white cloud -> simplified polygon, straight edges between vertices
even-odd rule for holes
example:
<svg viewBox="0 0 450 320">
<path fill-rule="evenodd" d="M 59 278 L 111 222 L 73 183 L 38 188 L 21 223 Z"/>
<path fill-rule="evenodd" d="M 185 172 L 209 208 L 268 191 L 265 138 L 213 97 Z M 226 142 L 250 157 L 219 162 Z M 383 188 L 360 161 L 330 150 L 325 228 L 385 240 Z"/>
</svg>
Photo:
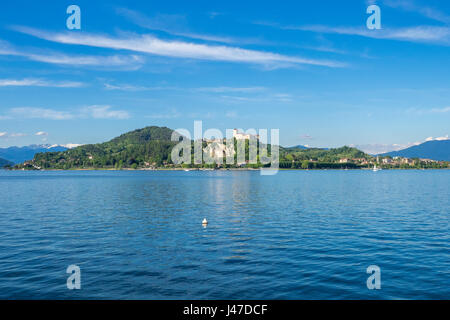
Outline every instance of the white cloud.
<svg viewBox="0 0 450 320">
<path fill-rule="evenodd" d="M 60 144 L 47 145 L 47 149 L 49 149 L 57 147 L 64 147 L 70 149 L 78 147 L 83 145 L 84 144 L 79 144 L 67 143 L 69 144 L 64 144 L 60 145 Z"/>
<path fill-rule="evenodd" d="M 106 105 L 100 106 L 102 105 L 95 105 L 83 108 L 82 113 L 87 115 L 89 117 L 96 119 L 126 119 L 130 118 L 130 114 L 126 111 L 120 110 L 112 110 L 111 106 Z"/>
<path fill-rule="evenodd" d="M 0 132 L 0 138 L 14 138 L 23 137 L 27 135 L 28 134 L 22 133 L 14 133 Z"/>
<path fill-rule="evenodd" d="M 173 109 L 166 113 L 161 113 L 149 115 L 148 114 L 147 118 L 158 119 L 169 119 L 178 118 L 182 115 L 175 109 Z"/>
<path fill-rule="evenodd" d="M 139 86 L 128 84 L 117 84 L 104 83 L 104 86 L 106 90 L 111 90 L 128 91 L 132 92 L 139 91 L 148 91 L 169 90 L 174 90 L 179 88 L 171 87 L 167 87 L 157 86 L 151 87 L 143 86 Z"/>
<path fill-rule="evenodd" d="M 120 50 L 126 50 L 168 57 L 230 62 L 256 64 L 272 67 L 287 67 L 295 65 L 310 65 L 332 67 L 344 67 L 346 64 L 334 61 L 318 60 L 284 55 L 275 53 L 244 49 L 236 47 L 201 44 L 179 41 L 174 41 L 162 40 L 151 35 L 129 35 L 125 37 L 117 38 L 95 34 L 77 33 L 54 33 L 26 27 L 15 27 L 14 30 L 43 39 L 59 43 L 90 46 Z"/>
<path fill-rule="evenodd" d="M 449 107 L 439 108 L 435 108 L 430 111 L 433 113 L 445 113 L 450 112 L 450 105 Z"/>
<path fill-rule="evenodd" d="M 431 19 L 437 21 L 445 23 L 450 23 L 450 16 L 434 8 L 425 6 L 423 4 L 419 5 L 413 1 L 409 0 L 384 0 L 383 3 L 385 5 L 394 8 L 398 8 L 406 11 L 415 12 L 421 15 Z"/>
<path fill-rule="evenodd" d="M 133 66 L 138 67 L 144 60 L 140 57 L 135 55 L 125 56 L 113 55 L 115 56 L 71 56 L 59 54 L 57 55 L 41 55 L 31 54 L 25 56 L 32 60 L 54 64 L 70 65 L 75 66 L 111 66 L 116 67 L 129 66 Z"/>
<path fill-rule="evenodd" d="M 292 95 L 288 94 L 281 93 L 277 94 L 274 94 L 274 99 L 281 102 L 292 102 L 293 100 Z"/>
<path fill-rule="evenodd" d="M 412 146 L 415 145 L 420 144 L 418 141 L 417 143 L 397 144 L 374 144 L 354 145 L 349 145 L 365 152 L 369 154 L 381 154 L 394 151 L 398 151 Z"/>
<path fill-rule="evenodd" d="M 445 135 L 447 136 L 437 137 L 438 138 L 429 137 L 425 140 L 426 142 L 431 141 L 441 141 L 450 140 L 449 135 Z"/>
<path fill-rule="evenodd" d="M 59 111 L 51 109 L 40 108 L 26 107 L 22 107 L 20 108 L 14 108 L 10 110 L 11 115 L 14 117 L 33 119 L 38 119 L 61 120 L 67 120 L 75 118 L 72 113 L 65 111 Z"/>
<path fill-rule="evenodd" d="M 288 103 L 294 101 L 294 97 L 290 94 L 284 93 L 267 93 L 259 94 L 258 92 L 266 89 L 261 87 L 261 90 L 247 91 L 241 91 L 236 88 L 236 91 L 223 91 L 223 93 L 231 93 L 229 94 L 221 94 L 220 98 L 225 101 L 234 103 L 253 102 L 267 103 L 268 102 L 277 102 Z M 216 92 L 221 93 L 221 90 Z M 254 92 L 257 94 L 252 94 Z"/>
<path fill-rule="evenodd" d="M 228 118 L 235 118 L 239 115 L 234 111 L 229 111 L 224 115 Z"/>
<path fill-rule="evenodd" d="M 450 105 L 449 107 L 437 108 L 428 109 L 410 108 L 406 110 L 407 113 L 412 114 L 423 115 L 436 114 L 440 114 L 449 113 L 450 111 Z"/>
<path fill-rule="evenodd" d="M 216 42 L 229 43 L 238 42 L 234 39 L 229 37 L 224 37 L 179 31 L 182 29 L 186 30 L 187 29 L 185 16 L 169 14 L 158 14 L 153 17 L 148 17 L 136 11 L 125 8 L 118 8 L 116 12 L 130 20 L 137 25 L 147 29 L 162 31 L 172 35 L 195 39 L 207 41 L 212 41 Z"/>
<path fill-rule="evenodd" d="M 221 95 L 221 99 L 222 98 L 225 100 L 237 102 L 262 102 L 265 100 L 261 98 L 257 98 L 240 96 Z"/>
<path fill-rule="evenodd" d="M 262 87 L 230 87 L 223 86 L 219 87 L 210 87 L 198 88 L 194 90 L 201 92 L 223 93 L 231 92 L 236 93 L 249 93 L 258 92 L 266 90 L 266 88 Z"/>
<path fill-rule="evenodd" d="M 433 141 L 437 141 L 450 140 L 449 135 L 444 136 L 435 138 L 431 137 L 426 138 L 424 141 L 414 142 L 410 142 L 403 144 L 376 144 L 354 145 L 349 145 L 359 149 L 367 153 L 372 154 L 381 154 L 389 152 L 402 150 L 414 146 L 419 145 L 425 142 Z"/>
<path fill-rule="evenodd" d="M 40 132 L 36 132 L 35 135 L 36 136 L 48 136 L 48 133 L 47 132 L 39 131 Z"/>
<path fill-rule="evenodd" d="M 130 114 L 126 111 L 122 110 L 113 110 L 111 106 L 106 105 L 102 106 L 98 105 L 85 107 L 78 111 L 65 111 L 43 108 L 25 107 L 9 109 L 9 113 L 7 116 L 11 118 L 34 119 L 61 120 L 67 120 L 84 118 L 101 119 L 126 119 L 130 118 Z"/>
<path fill-rule="evenodd" d="M 53 64 L 74 66 L 79 67 L 85 66 L 106 67 L 113 67 L 131 69 L 139 69 L 145 60 L 141 56 L 133 55 L 123 55 L 101 56 L 77 55 L 68 55 L 60 53 L 50 52 L 44 53 L 34 53 L 29 50 L 31 49 L 24 49 L 14 48 L 8 43 L 4 41 L 0 41 L 0 55 L 4 55 L 22 57 L 30 60 L 35 61 Z"/>
<path fill-rule="evenodd" d="M 80 144 L 68 143 L 69 144 L 60 145 L 62 146 L 69 149 L 75 148 L 83 145 L 84 144 Z"/>
<path fill-rule="evenodd" d="M 268 44 L 268 42 L 259 38 L 249 38 L 212 35 L 210 34 L 202 34 L 190 31 L 186 16 L 177 14 L 157 14 L 151 17 L 146 16 L 139 12 L 125 8 L 117 8 L 116 11 L 118 14 L 123 16 L 137 25 L 145 29 L 162 31 L 166 33 L 174 36 L 187 38 L 211 42 L 215 42 L 229 44 L 237 43 L 244 44 Z M 214 12 L 207 15 L 212 18 L 222 14 L 220 13 Z"/>
<path fill-rule="evenodd" d="M 10 134 L 9 135 L 9 136 L 14 138 L 17 137 L 23 137 L 28 135 L 24 133 L 12 133 Z"/>
<path fill-rule="evenodd" d="M 283 27 L 283 29 L 299 30 L 304 31 L 309 31 L 323 33 L 349 35 L 354 35 L 371 38 L 380 39 L 385 39 L 405 41 L 416 42 L 426 42 L 446 45 L 450 45 L 450 27 L 432 26 L 418 26 L 399 28 L 384 28 L 380 30 L 369 30 L 363 27 L 333 27 L 322 25 L 309 25 L 311 26 Z"/>
<path fill-rule="evenodd" d="M 289 30 L 308 31 L 318 33 L 333 34 L 350 35 L 378 39 L 384 39 L 413 42 L 426 43 L 431 43 L 443 45 L 450 45 L 450 27 L 446 26 L 423 25 L 407 27 L 389 27 L 383 26 L 383 28 L 379 30 L 370 30 L 363 26 L 358 27 L 317 25 L 303 25 L 298 26 L 294 25 L 283 25 L 267 22 L 256 22 L 256 24 L 272 27 L 284 30 Z"/>
<path fill-rule="evenodd" d="M 28 86 L 47 87 L 70 88 L 75 88 L 82 87 L 84 83 L 78 82 L 57 82 L 49 81 L 41 79 L 35 79 L 29 78 L 27 79 L 0 79 L 0 87 L 17 86 Z"/>
</svg>

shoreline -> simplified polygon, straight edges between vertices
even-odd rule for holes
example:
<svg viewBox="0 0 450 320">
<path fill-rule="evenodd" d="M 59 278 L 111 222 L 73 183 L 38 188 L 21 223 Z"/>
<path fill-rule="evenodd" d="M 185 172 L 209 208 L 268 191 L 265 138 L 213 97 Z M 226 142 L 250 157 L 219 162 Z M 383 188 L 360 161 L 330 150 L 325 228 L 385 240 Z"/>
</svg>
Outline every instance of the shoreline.
<svg viewBox="0 0 450 320">
<path fill-rule="evenodd" d="M 216 169 L 204 168 L 154 168 L 156 169 L 139 168 L 135 169 L 131 168 L 124 168 L 120 169 L 110 168 L 84 168 L 62 169 L 39 169 L 34 170 L 18 169 L 10 169 L 0 168 L 0 170 L 11 171 L 187 171 L 185 172 L 192 171 L 261 171 L 261 168 L 220 168 Z M 315 169 L 286 168 L 285 168 L 272 169 L 274 170 L 283 171 L 361 171 L 372 171 L 372 168 L 351 168 L 345 169 L 337 168 Z M 387 168 L 380 171 L 401 170 L 407 171 L 410 170 L 416 170 L 420 171 L 429 170 L 449 170 L 450 168 Z M 268 167 L 267 170 L 271 170 Z"/>
</svg>

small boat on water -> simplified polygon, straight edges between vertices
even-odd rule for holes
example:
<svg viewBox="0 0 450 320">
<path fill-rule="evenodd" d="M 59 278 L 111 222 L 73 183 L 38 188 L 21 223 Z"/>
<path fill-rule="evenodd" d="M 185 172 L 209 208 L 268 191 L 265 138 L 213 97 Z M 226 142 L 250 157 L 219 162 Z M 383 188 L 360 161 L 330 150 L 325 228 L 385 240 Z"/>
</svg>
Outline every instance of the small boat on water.
<svg viewBox="0 0 450 320">
<path fill-rule="evenodd" d="M 375 164 L 372 170 L 372 171 L 376 172 L 382 170 L 382 169 L 377 167 L 376 164 Z"/>
</svg>

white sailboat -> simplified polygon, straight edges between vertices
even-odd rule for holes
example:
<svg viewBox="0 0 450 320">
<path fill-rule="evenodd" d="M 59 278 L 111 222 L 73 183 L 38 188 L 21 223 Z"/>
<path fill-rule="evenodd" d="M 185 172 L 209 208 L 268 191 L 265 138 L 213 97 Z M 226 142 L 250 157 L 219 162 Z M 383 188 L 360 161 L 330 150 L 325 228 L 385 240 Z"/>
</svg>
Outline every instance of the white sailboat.
<svg viewBox="0 0 450 320">
<path fill-rule="evenodd" d="M 375 164 L 372 170 L 375 172 L 382 170 L 381 168 L 378 168 L 376 164 Z"/>
</svg>

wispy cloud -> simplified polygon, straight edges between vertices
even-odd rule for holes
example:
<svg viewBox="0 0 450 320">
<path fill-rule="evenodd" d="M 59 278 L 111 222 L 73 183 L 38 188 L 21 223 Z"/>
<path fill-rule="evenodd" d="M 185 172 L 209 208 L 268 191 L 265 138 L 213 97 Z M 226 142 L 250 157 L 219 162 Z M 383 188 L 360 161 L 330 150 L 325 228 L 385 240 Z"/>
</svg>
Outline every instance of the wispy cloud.
<svg viewBox="0 0 450 320">
<path fill-rule="evenodd" d="M 128 84 L 118 84 L 104 83 L 105 90 L 132 91 L 130 92 L 141 91 L 150 91 L 171 90 L 175 90 L 179 88 L 174 87 L 154 86 L 143 86 Z"/>
<path fill-rule="evenodd" d="M 431 112 L 434 113 L 449 113 L 450 111 L 450 105 L 449 107 L 439 108 L 435 108 L 431 109 Z"/>
<path fill-rule="evenodd" d="M 233 111 L 228 111 L 227 113 L 226 111 L 225 117 L 230 118 L 237 118 L 238 116 L 237 112 Z"/>
<path fill-rule="evenodd" d="M 439 10 L 422 4 L 418 5 L 415 1 L 409 0 L 384 0 L 383 3 L 385 5 L 393 8 L 397 8 L 405 11 L 414 12 L 433 20 L 445 23 L 450 23 L 450 16 L 443 12 Z"/>
<path fill-rule="evenodd" d="M 28 135 L 24 133 L 12 133 L 4 132 L 0 132 L 0 138 L 18 138 L 23 137 Z"/>
<path fill-rule="evenodd" d="M 151 35 L 130 35 L 126 37 L 112 37 L 95 34 L 75 33 L 66 32 L 64 33 L 54 33 L 26 27 L 13 27 L 17 31 L 43 39 L 59 43 L 89 46 L 131 51 L 175 58 L 183 58 L 203 60 L 232 62 L 264 65 L 270 68 L 291 67 L 294 65 L 309 65 L 329 67 L 343 67 L 347 64 L 334 61 L 311 59 L 262 51 L 244 49 L 236 47 L 201 44 L 181 41 L 174 41 L 162 40 Z"/>
<path fill-rule="evenodd" d="M 263 100 L 262 98 L 252 97 L 243 96 L 227 95 L 221 95 L 220 98 L 222 98 L 222 99 L 234 102 L 262 102 Z"/>
<path fill-rule="evenodd" d="M 48 136 L 48 133 L 43 131 L 38 131 L 40 132 L 36 132 L 35 135 L 36 136 Z"/>
<path fill-rule="evenodd" d="M 292 102 L 293 100 L 293 98 L 291 94 L 279 93 L 273 95 L 274 99 L 281 102 Z"/>
<path fill-rule="evenodd" d="M 266 94 L 248 95 L 243 95 L 248 92 L 235 92 L 237 93 L 230 92 L 230 94 L 221 94 L 220 97 L 223 100 L 234 103 L 256 102 L 260 103 L 275 102 L 289 103 L 294 101 L 294 97 L 290 94 L 280 93 L 270 93 Z M 236 94 L 241 93 L 240 96 Z"/>
<path fill-rule="evenodd" d="M 121 55 L 103 56 L 81 55 L 69 55 L 52 51 L 43 53 L 33 52 L 37 49 L 23 48 L 12 47 L 10 44 L 4 41 L 0 41 L 0 55 L 21 57 L 33 61 L 61 65 L 79 67 L 85 66 L 106 67 L 112 67 L 129 69 L 134 70 L 140 68 L 144 62 L 143 57 L 136 55 Z"/>
<path fill-rule="evenodd" d="M 381 154 L 389 152 L 402 150 L 409 147 L 420 144 L 422 142 L 414 142 L 416 143 L 396 144 L 371 144 L 355 145 L 351 145 L 349 146 L 354 147 L 367 153 L 372 155 Z"/>
<path fill-rule="evenodd" d="M 231 93 L 229 92 L 238 93 L 249 93 L 260 92 L 266 90 L 266 88 L 264 87 L 231 87 L 221 86 L 219 87 L 208 87 L 196 88 L 195 91 L 203 92 L 220 93 Z"/>
<path fill-rule="evenodd" d="M 214 35 L 194 32 L 190 30 L 186 15 L 172 14 L 162 14 L 158 13 L 151 17 L 145 15 L 140 12 L 126 8 L 117 8 L 116 10 L 117 14 L 121 15 L 140 27 L 150 30 L 162 31 L 163 32 L 173 36 L 211 42 L 230 44 L 272 44 L 267 41 L 257 38 L 247 38 L 232 36 Z M 209 13 L 208 16 L 212 19 L 221 14 L 216 12 L 214 13 Z"/>
<path fill-rule="evenodd" d="M 84 84 L 80 82 L 73 82 L 69 81 L 65 82 L 58 82 L 50 81 L 42 79 L 35 79 L 30 78 L 26 79 L 0 79 L 0 87 L 18 86 L 21 87 L 45 87 L 68 88 L 78 88 L 84 86 Z"/>
<path fill-rule="evenodd" d="M 10 134 L 9 135 L 9 136 L 14 138 L 19 137 L 23 137 L 28 135 L 25 133 L 12 133 Z"/>
<path fill-rule="evenodd" d="M 89 118 L 96 119 L 126 119 L 130 118 L 130 114 L 126 111 L 122 110 L 114 110 L 111 106 L 105 105 L 94 105 L 92 106 L 84 107 L 77 111 L 63 111 L 45 108 L 26 107 L 14 108 L 10 109 L 8 114 L 6 116 L 12 119 L 35 119 L 58 120 L 65 120 Z"/>
<path fill-rule="evenodd" d="M 425 42 L 446 45 L 450 45 L 450 27 L 432 26 L 419 26 L 399 28 L 387 28 L 379 30 L 369 30 L 363 27 L 333 27 L 322 25 L 311 25 L 309 26 L 300 26 L 284 27 L 288 29 L 332 34 L 353 35 L 378 39 L 383 39 L 404 41 L 417 42 Z"/>
<path fill-rule="evenodd" d="M 161 113 L 151 114 L 146 116 L 147 118 L 156 119 L 170 119 L 177 118 L 181 117 L 181 113 L 176 110 L 177 109 L 172 109 L 167 112 Z"/>
<path fill-rule="evenodd" d="M 116 55 L 112 56 L 72 56 L 60 54 L 52 55 L 44 55 L 29 54 L 25 55 L 22 55 L 32 60 L 42 62 L 54 64 L 77 66 L 92 66 L 115 67 L 129 67 L 132 69 L 138 69 L 143 62 L 143 58 L 135 55 L 125 56 Z"/>
<path fill-rule="evenodd" d="M 348 26 L 307 25 L 282 25 L 277 23 L 265 22 L 255 22 L 255 24 L 286 30 L 308 31 L 323 34 L 335 34 L 355 36 L 359 36 L 368 38 L 392 40 L 414 42 L 440 44 L 438 45 L 450 45 L 450 27 L 444 26 L 425 25 L 405 27 L 389 27 L 384 25 L 382 29 L 378 30 L 370 30 L 363 26 L 356 27 Z M 328 48 L 324 47 L 324 51 Z"/>
<path fill-rule="evenodd" d="M 430 141 L 437 141 L 450 140 L 449 135 L 438 137 L 431 137 L 426 138 L 422 141 L 403 143 L 397 144 L 376 144 L 354 145 L 349 145 L 359 149 L 367 153 L 372 154 L 381 154 L 394 151 L 398 151 Z"/>
<path fill-rule="evenodd" d="M 406 110 L 406 113 L 410 114 L 421 115 L 441 114 L 450 113 L 450 106 L 446 107 L 438 108 L 426 109 L 414 108 L 410 108 Z"/>
<path fill-rule="evenodd" d="M 82 116 L 85 116 L 90 117 L 96 119 L 126 119 L 130 118 L 130 114 L 126 111 L 122 110 L 113 110 L 111 106 L 105 105 L 94 105 L 92 106 L 86 107 L 82 109 Z"/>
<path fill-rule="evenodd" d="M 450 140 L 448 133 L 447 135 L 439 137 L 433 138 L 435 137 L 430 137 L 425 140 L 426 141 L 443 141 Z"/>
<path fill-rule="evenodd" d="M 63 147 L 70 149 L 78 147 L 84 145 L 82 144 L 69 143 L 67 144 L 60 145 Z M 57 144 L 56 146 L 58 146 Z"/>
<path fill-rule="evenodd" d="M 18 108 L 14 108 L 10 110 L 10 115 L 15 118 L 37 119 L 60 120 L 67 120 L 75 118 L 72 113 L 65 111 L 59 111 L 51 109 L 42 108 L 24 107 L 20 107 Z"/>
<path fill-rule="evenodd" d="M 146 29 L 162 31 L 172 35 L 201 40 L 225 43 L 234 43 L 238 41 L 230 37 L 223 37 L 211 35 L 201 34 L 191 32 L 181 31 L 188 29 L 185 15 L 167 14 L 158 14 L 153 17 L 146 16 L 139 12 L 125 8 L 117 8 L 116 12 L 134 23 Z"/>
</svg>

